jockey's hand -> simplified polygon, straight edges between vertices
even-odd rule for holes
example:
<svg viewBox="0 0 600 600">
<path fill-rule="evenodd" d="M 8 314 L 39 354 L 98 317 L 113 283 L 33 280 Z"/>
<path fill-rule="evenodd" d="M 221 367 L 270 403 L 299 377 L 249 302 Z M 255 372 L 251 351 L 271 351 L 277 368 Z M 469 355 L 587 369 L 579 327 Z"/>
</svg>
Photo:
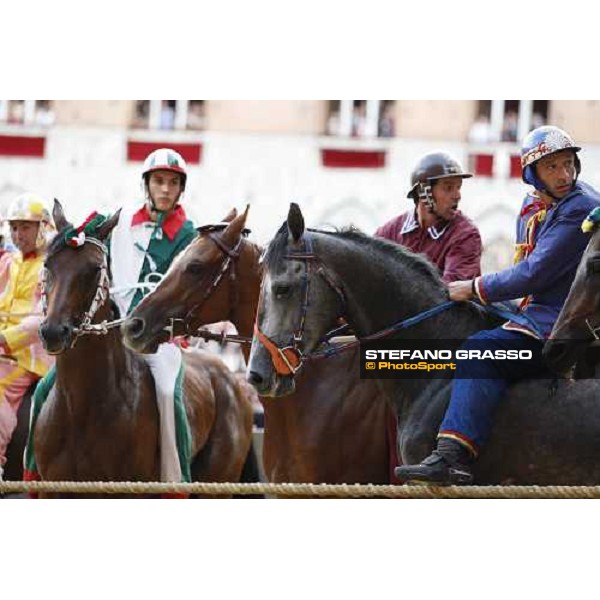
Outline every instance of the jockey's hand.
<svg viewBox="0 0 600 600">
<path fill-rule="evenodd" d="M 466 280 L 464 281 L 460 281 L 450 282 L 448 285 L 449 294 L 449 298 L 454 301 L 466 301 L 470 300 L 474 297 L 473 288 L 473 284 L 472 280 Z"/>
</svg>

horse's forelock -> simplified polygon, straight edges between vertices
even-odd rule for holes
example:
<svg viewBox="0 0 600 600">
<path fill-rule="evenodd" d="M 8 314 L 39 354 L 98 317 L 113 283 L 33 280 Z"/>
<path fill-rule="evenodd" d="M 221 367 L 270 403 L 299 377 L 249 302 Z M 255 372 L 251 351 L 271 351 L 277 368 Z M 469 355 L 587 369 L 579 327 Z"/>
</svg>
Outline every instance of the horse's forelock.
<svg viewBox="0 0 600 600">
<path fill-rule="evenodd" d="M 52 240 L 49 244 L 46 253 L 48 257 L 66 247 L 67 246 L 65 232 L 69 229 L 73 227 L 72 223 L 67 222 L 65 226 L 59 230 Z"/>
<path fill-rule="evenodd" d="M 285 221 L 267 247 L 264 255 L 263 262 L 264 266 L 269 270 L 279 264 L 283 259 L 287 252 L 288 242 L 288 237 L 289 233 L 288 228 L 287 221 Z"/>
</svg>

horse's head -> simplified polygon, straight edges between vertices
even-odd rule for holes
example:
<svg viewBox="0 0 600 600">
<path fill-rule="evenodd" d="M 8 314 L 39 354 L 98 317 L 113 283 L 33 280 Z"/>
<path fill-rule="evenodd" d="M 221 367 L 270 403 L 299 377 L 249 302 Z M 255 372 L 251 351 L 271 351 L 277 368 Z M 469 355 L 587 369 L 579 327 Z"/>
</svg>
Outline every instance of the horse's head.
<svg viewBox="0 0 600 600">
<path fill-rule="evenodd" d="M 600 339 L 600 231 L 595 231 L 582 258 L 568 296 L 544 348 L 544 357 L 551 368 L 559 373 L 567 373 L 594 339 Z"/>
<path fill-rule="evenodd" d="M 293 377 L 302 364 L 302 357 L 314 351 L 320 344 L 326 335 L 336 324 L 344 309 L 344 293 L 337 277 L 325 263 L 325 235 L 305 230 L 303 216 L 297 204 L 291 204 L 287 220 L 269 245 L 264 260 L 264 271 L 247 379 L 262 395 L 279 396 L 291 393 L 294 389 Z"/>
<path fill-rule="evenodd" d="M 88 325 L 97 313 L 98 317 L 109 309 L 107 305 L 109 278 L 108 280 L 107 250 L 104 244 L 104 240 L 117 223 L 119 216 L 118 212 L 95 229 L 92 237 L 76 230 L 66 219 L 61 204 L 55 199 L 53 213 L 54 221 L 59 232 L 50 245 L 44 265 L 42 298 L 44 306 L 45 318 L 40 327 L 40 335 L 45 348 L 50 354 L 59 354 L 72 347 L 82 326 Z"/>
<path fill-rule="evenodd" d="M 237 264 L 242 258 L 245 227 L 249 207 L 239 216 L 235 211 L 226 216 L 226 222 L 218 225 L 210 225 L 198 228 L 198 236 L 175 260 L 159 285 L 141 301 L 121 326 L 125 344 L 139 352 L 155 352 L 159 344 L 165 342 L 173 335 L 193 332 L 203 325 L 233 319 L 232 315 L 236 309 L 233 297 L 239 284 L 236 280 Z"/>
</svg>

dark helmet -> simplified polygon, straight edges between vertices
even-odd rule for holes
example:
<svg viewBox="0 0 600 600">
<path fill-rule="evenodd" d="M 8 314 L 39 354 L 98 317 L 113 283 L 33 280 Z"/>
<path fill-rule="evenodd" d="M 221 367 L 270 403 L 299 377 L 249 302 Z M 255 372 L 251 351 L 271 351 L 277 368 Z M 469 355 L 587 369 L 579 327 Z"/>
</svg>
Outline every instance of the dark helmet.
<svg viewBox="0 0 600 600">
<path fill-rule="evenodd" d="M 567 133 L 558 127 L 552 126 L 542 126 L 531 131 L 525 138 L 522 145 L 521 152 L 522 178 L 524 182 L 529 184 L 538 190 L 544 192 L 544 186 L 537 176 L 534 166 L 538 161 L 546 156 L 565 150 L 572 150 L 575 156 L 576 179 L 581 170 L 581 163 L 576 153 L 581 150 Z"/>
<path fill-rule="evenodd" d="M 427 202 L 433 202 L 433 198 L 431 194 L 431 186 L 436 181 L 445 178 L 454 177 L 469 178 L 474 175 L 465 171 L 459 162 L 446 152 L 437 151 L 426 154 L 419 161 L 415 167 L 411 175 L 411 188 L 407 196 L 416 200 L 421 199 Z"/>
</svg>

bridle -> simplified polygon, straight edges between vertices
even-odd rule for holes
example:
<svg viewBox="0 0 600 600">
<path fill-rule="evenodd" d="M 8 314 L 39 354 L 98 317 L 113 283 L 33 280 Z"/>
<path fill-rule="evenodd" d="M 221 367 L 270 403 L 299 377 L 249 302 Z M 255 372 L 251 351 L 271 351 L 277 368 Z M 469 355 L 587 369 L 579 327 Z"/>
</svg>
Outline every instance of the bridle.
<svg viewBox="0 0 600 600">
<path fill-rule="evenodd" d="M 174 329 L 180 324 L 178 331 L 182 331 L 182 335 L 205 337 L 208 332 L 196 329 L 190 329 L 189 322 L 193 315 L 202 307 L 217 288 L 227 273 L 229 272 L 231 296 L 230 302 L 231 312 L 228 320 L 232 322 L 235 318 L 235 312 L 238 302 L 239 290 L 236 265 L 240 255 L 240 251 L 243 239 L 250 231 L 244 228 L 237 244 L 232 248 L 225 244 L 217 233 L 223 230 L 227 225 L 209 225 L 197 229 L 200 234 L 207 233 L 207 237 L 213 242 L 222 253 L 223 259 L 217 269 L 210 284 L 199 301 L 191 307 L 183 318 L 169 317 L 169 324 L 162 329 L 169 334 L 169 340 L 172 341 L 176 334 Z M 242 339 L 240 336 L 226 336 L 229 341 L 235 341 L 242 343 L 250 340 Z M 219 339 L 225 340 L 221 335 Z"/>
<path fill-rule="evenodd" d="M 588 318 L 587 319 L 586 317 L 585 322 L 589 330 L 596 341 L 600 341 L 600 337 L 598 333 L 600 330 L 600 325 L 594 327 Z"/>
<path fill-rule="evenodd" d="M 73 348 L 77 340 L 80 336 L 90 334 L 99 335 L 103 335 L 107 334 L 109 329 L 119 326 L 125 319 L 120 319 L 93 324 L 92 321 L 98 310 L 108 299 L 109 293 L 110 279 L 108 265 L 108 250 L 105 244 L 96 238 L 86 237 L 84 243 L 89 243 L 99 248 L 102 252 L 102 262 L 96 290 L 93 299 L 89 308 L 84 315 L 79 327 L 72 329 L 73 337 L 70 348 Z M 41 273 L 41 300 L 43 312 L 43 317 L 47 316 L 48 301 L 47 294 L 47 268 L 44 266 Z"/>
<path fill-rule="evenodd" d="M 320 275 L 337 296 L 341 305 L 341 315 L 346 311 L 346 298 L 342 288 L 336 281 L 320 258 L 314 253 L 312 239 L 309 233 L 305 231 L 304 240 L 304 251 L 289 253 L 283 256 L 287 260 L 299 260 L 305 262 L 305 270 L 303 276 L 303 285 L 302 301 L 298 325 L 295 330 L 288 345 L 281 347 L 261 331 L 258 324 L 258 315 L 254 327 L 254 336 L 265 348 L 269 354 L 276 372 L 280 375 L 285 376 L 293 375 L 299 370 L 307 356 L 303 354 L 302 345 L 305 329 L 306 318 L 308 310 L 311 267 L 315 269 L 315 273 Z M 348 324 L 344 324 L 328 332 L 320 343 L 326 342 L 346 328 Z"/>
</svg>

